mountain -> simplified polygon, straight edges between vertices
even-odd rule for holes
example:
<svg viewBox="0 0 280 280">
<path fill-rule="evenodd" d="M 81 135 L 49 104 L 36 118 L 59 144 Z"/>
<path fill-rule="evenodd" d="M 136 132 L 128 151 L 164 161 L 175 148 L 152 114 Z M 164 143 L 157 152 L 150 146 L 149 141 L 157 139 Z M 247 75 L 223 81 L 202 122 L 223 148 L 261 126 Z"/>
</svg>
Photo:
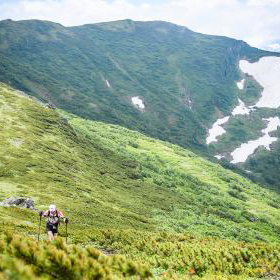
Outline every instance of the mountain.
<svg viewBox="0 0 280 280">
<path fill-rule="evenodd" d="M 236 82 L 241 79 L 238 63 L 241 58 L 251 61 L 257 61 L 260 57 L 279 54 L 263 51 L 251 47 L 244 42 L 224 37 L 205 35 L 193 32 L 187 28 L 164 22 L 138 22 L 127 20 L 74 27 L 65 27 L 59 24 L 39 20 L 19 21 L 4 20 L 0 22 L 0 80 L 67 111 L 86 118 L 124 126 L 157 138 L 187 147 L 201 154 L 207 154 L 206 138 L 208 129 L 219 116 L 228 114 L 238 102 Z"/>
<path fill-rule="evenodd" d="M 81 274 L 90 279 L 88 272 L 102 275 L 115 275 L 116 279 L 131 275 L 172 275 L 178 277 L 188 274 L 195 275 L 227 278 L 227 273 L 245 277 L 279 273 L 279 240 L 280 220 L 279 207 L 280 193 L 259 186 L 236 174 L 204 159 L 181 147 L 145 136 L 122 127 L 84 119 L 60 110 L 52 109 L 17 90 L 1 83 L 0 88 L 0 128 L 0 186 L 1 200 L 11 197 L 31 197 L 35 202 L 35 209 L 46 209 L 50 203 L 56 203 L 70 219 L 69 227 L 70 241 L 80 248 L 67 247 L 59 241 L 57 245 L 37 244 L 29 238 L 37 238 L 38 224 L 38 212 L 22 208 L 0 206 L 1 230 L 12 231 L 14 235 L 0 236 L 0 258 L 4 256 L 5 262 L 0 261 L 0 272 L 14 271 L 15 275 L 34 275 L 55 275 L 59 280 L 66 273 L 72 273 L 78 280 Z M 107 252 L 112 252 L 126 256 L 129 260 L 98 257 L 101 253 L 81 249 L 86 243 Z M 87 270 L 82 269 L 78 260 L 83 254 Z M 60 234 L 65 237 L 65 227 L 61 225 Z M 54 262 L 57 268 L 47 265 L 48 261 Z M 119 268 L 119 262 L 124 263 L 123 268 Z"/>
<path fill-rule="evenodd" d="M 0 22 L 0 80 L 5 83 L 0 83 L 0 201 L 12 197 L 29 197 L 34 200 L 36 211 L 18 207 L 5 207 L 0 203 L 1 230 L 0 239 L 0 278 L 7 279 L 93 279 L 141 279 L 153 276 L 159 279 L 197 279 L 253 279 L 265 277 L 279 277 L 280 270 L 279 233 L 280 229 L 278 169 L 280 165 L 279 157 L 280 115 L 277 92 L 278 86 L 279 54 L 252 48 L 244 42 L 224 37 L 204 35 L 176 25 L 164 22 L 136 22 L 129 20 L 72 27 L 37 20 L 17 22 L 6 20 Z M 70 218 L 68 246 L 60 239 L 52 244 L 45 242 L 37 243 L 38 221 L 37 210 L 47 208 L 50 203 L 55 203 Z M 258 181 L 259 185 L 229 170 L 233 169 Z M 60 236 L 66 237 L 65 226 L 60 225 Z M 266 183 L 276 188 L 265 188 Z"/>
<path fill-rule="evenodd" d="M 196 33 L 184 27 L 161 21 L 141 22 L 126 20 L 73 27 L 65 27 L 56 23 L 36 20 L 18 21 L 5 20 L 0 22 L 0 81 L 10 85 L 57 107 L 85 118 L 121 125 L 153 137 L 186 147 L 199 154 L 215 162 L 214 156 L 218 158 L 223 166 L 236 170 L 262 183 L 278 187 L 280 162 L 278 158 L 279 140 L 270 145 L 270 151 L 260 148 L 256 149 L 242 162 L 236 162 L 232 154 L 240 145 L 261 137 L 266 126 L 266 119 L 280 115 L 280 110 L 268 108 L 247 109 L 255 105 L 262 94 L 263 86 L 254 75 L 243 72 L 239 65 L 241 60 L 256 64 L 264 57 L 279 57 L 279 53 L 264 51 L 251 47 L 242 41 L 219 36 L 212 36 Z M 225 129 L 226 133 L 214 139 L 210 128 L 222 119 L 232 117 L 217 129 Z M 211 138 L 217 142 L 208 143 Z M 250 115 L 246 114 L 246 110 L 250 110 Z M 274 136 L 279 132 L 273 131 Z"/>
<path fill-rule="evenodd" d="M 86 226 L 126 228 L 130 227 L 148 230 L 159 229 L 185 231 L 199 235 L 205 234 L 241 240 L 278 240 L 279 210 L 278 212 L 279 197 L 278 193 L 264 189 L 236 174 L 204 159 L 181 147 L 147 137 L 141 134 L 119 126 L 86 120 L 62 111 L 58 112 L 33 101 L 4 85 L 1 85 L 1 164 L 0 169 L 2 198 L 17 195 L 34 197 L 38 208 L 44 208 L 55 200 L 64 209 L 71 214 L 73 221 L 79 227 Z M 9 213 L 13 217 L 13 210 L 4 208 L 1 214 L 2 218 Z M 20 223 L 19 219 L 14 221 Z"/>
</svg>

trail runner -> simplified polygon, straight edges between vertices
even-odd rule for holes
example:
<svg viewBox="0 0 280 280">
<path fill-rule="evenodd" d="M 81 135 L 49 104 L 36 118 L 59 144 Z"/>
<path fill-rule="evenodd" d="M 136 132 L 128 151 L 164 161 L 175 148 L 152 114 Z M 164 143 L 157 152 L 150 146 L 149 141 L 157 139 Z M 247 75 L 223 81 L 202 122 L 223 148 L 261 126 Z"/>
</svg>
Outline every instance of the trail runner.
<svg viewBox="0 0 280 280">
<path fill-rule="evenodd" d="M 41 210 L 39 214 L 46 218 L 46 230 L 50 241 L 55 239 L 58 233 L 58 227 L 61 220 L 62 220 L 65 222 L 67 222 L 67 218 L 65 218 L 62 212 L 57 209 L 55 205 L 51 204 L 49 207 L 49 210 L 42 212 Z"/>
</svg>

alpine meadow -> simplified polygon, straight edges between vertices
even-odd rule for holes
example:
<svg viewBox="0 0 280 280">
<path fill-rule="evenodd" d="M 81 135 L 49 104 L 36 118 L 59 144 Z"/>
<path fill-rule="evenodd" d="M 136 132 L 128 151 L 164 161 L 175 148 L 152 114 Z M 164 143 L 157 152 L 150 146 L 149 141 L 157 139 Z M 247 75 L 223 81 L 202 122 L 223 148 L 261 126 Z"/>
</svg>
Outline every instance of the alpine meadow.
<svg viewBox="0 0 280 280">
<path fill-rule="evenodd" d="M 126 20 L 70 27 L 48 21 L 32 20 L 17 21 L 3 20 L 0 25 L 0 201 L 0 279 L 209 279 L 278 279 L 280 275 L 280 226 L 279 141 L 280 113 L 277 96 L 273 95 L 278 82 L 269 69 L 274 65 L 277 73 L 280 54 L 254 48 L 242 41 L 225 37 L 200 34 L 178 25 L 160 21 L 145 22 Z M 60 223 L 58 237 L 52 241 L 47 240 L 43 211 L 54 203 L 69 219 L 69 223 Z M 16 198 L 33 200 L 35 207 L 21 207 L 6 204 Z"/>
</svg>

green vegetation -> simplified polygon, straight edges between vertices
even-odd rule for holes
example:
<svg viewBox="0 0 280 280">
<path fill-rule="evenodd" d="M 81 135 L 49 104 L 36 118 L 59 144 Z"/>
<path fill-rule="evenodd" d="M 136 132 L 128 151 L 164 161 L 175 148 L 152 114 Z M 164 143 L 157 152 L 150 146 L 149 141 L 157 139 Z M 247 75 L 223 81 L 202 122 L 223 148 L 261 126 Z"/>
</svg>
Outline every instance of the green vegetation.
<svg viewBox="0 0 280 280">
<path fill-rule="evenodd" d="M 156 276 L 162 275 L 164 279 L 193 279 L 194 276 L 205 277 L 205 279 L 250 279 L 250 277 L 262 277 L 269 273 L 276 276 L 280 271 L 280 256 L 279 245 L 255 244 L 240 242 L 227 241 L 210 238 L 196 238 L 184 234 L 156 233 L 141 233 L 139 237 L 139 232 L 130 230 L 126 231 L 117 231 L 107 230 L 107 231 L 93 233 L 93 241 L 99 244 L 103 247 L 116 248 L 118 253 L 124 254 L 135 261 L 145 261 L 145 263 Z"/>
<path fill-rule="evenodd" d="M 230 119 L 224 126 L 226 133 L 220 136 L 218 142 L 212 143 L 210 145 L 210 149 L 212 149 L 214 154 L 226 154 L 232 151 L 243 143 L 250 141 L 248 140 L 256 139 L 262 136 L 261 130 L 266 127 L 265 123 L 262 119 L 262 117 L 259 112 L 253 112 L 249 115 L 238 115 L 230 118 Z"/>
<path fill-rule="evenodd" d="M 37 243 L 30 239 L 10 234 L 1 235 L 0 246 L 0 279 L 24 279 L 28 280 L 39 279 L 86 279 L 117 279 L 130 278 L 132 279 L 147 278 L 152 275 L 150 271 L 142 265 L 128 260 L 120 256 L 106 256 L 97 250 L 91 247 L 83 249 L 76 246 L 66 246 L 61 239 L 51 243 Z"/>
<path fill-rule="evenodd" d="M 226 133 L 219 137 L 218 142 L 212 143 L 209 146 L 209 150 L 214 155 L 221 154 L 225 157 L 222 162 L 227 168 L 232 169 L 248 177 L 261 184 L 279 191 L 279 186 L 280 175 L 278 171 L 280 163 L 279 158 L 280 141 L 279 140 L 271 144 L 269 150 L 263 147 L 259 147 L 253 154 L 249 156 L 245 163 L 239 163 L 237 167 L 227 162 L 232 159 L 230 155 L 231 152 L 242 144 L 248 142 L 248 141 L 257 139 L 263 135 L 262 131 L 267 125 L 264 119 L 272 117 L 280 116 L 278 109 L 261 108 L 253 112 L 249 115 L 238 115 L 230 118 L 229 122 L 224 125 Z M 280 138 L 280 132 L 279 128 L 275 131 L 269 134 L 273 137 Z M 251 172 L 246 174 L 246 171 Z"/>
<path fill-rule="evenodd" d="M 240 97 L 245 103 L 249 105 L 253 105 L 257 102 L 261 95 L 261 92 L 263 89 L 254 79 L 253 77 L 246 75 L 245 76 L 244 90 L 240 91 Z"/>
<path fill-rule="evenodd" d="M 214 155 L 220 154 L 224 156 L 223 160 L 221 162 L 225 168 L 234 169 L 234 170 L 248 177 L 261 184 L 279 191 L 279 184 L 280 176 L 278 171 L 280 165 L 279 156 L 279 150 L 280 144 L 279 140 L 270 145 L 270 150 L 268 150 L 263 147 L 258 148 L 253 155 L 249 156 L 245 163 L 239 163 L 238 166 L 230 164 L 231 158 L 230 153 L 233 151 L 243 143 L 257 139 L 263 135 L 262 131 L 266 126 L 264 119 L 272 117 L 280 116 L 279 109 L 265 108 L 254 108 L 254 111 L 249 114 L 251 115 L 241 115 L 231 116 L 230 120 L 223 126 L 226 131 L 227 132 L 218 138 L 218 142 L 212 143 L 209 146 L 209 151 Z M 244 89 L 240 91 L 239 96 L 245 103 L 248 106 L 256 104 L 260 96 L 261 86 L 250 76 L 245 75 L 246 80 L 245 82 Z M 269 134 L 278 138 L 280 138 L 280 133 L 279 129 L 276 131 Z"/>
<path fill-rule="evenodd" d="M 279 190 L 279 183 L 280 179 L 279 168 L 280 163 L 279 158 L 280 144 L 279 140 L 271 145 L 271 150 L 269 151 L 261 147 L 258 150 L 254 155 L 251 155 L 244 165 L 244 168 L 248 168 L 254 172 L 255 176 L 258 176 L 258 181 L 263 183 L 274 187 L 274 188 Z M 280 138 L 280 133 L 279 129 L 271 135 L 275 137 Z M 279 114 L 276 115 L 280 116 Z"/>
<path fill-rule="evenodd" d="M 151 182 L 159 187 L 164 187 L 173 192 L 178 193 L 185 200 L 179 200 L 172 205 L 169 210 L 169 215 L 164 211 L 160 210 L 156 211 L 156 217 L 161 223 L 161 227 L 170 230 L 193 232 L 202 235 L 206 233 L 210 235 L 245 240 L 267 240 L 254 231 L 256 224 L 251 222 L 255 214 L 262 216 L 266 212 L 258 203 L 267 199 L 266 203 L 270 203 L 274 198 L 269 192 L 261 191 L 249 182 L 217 165 L 213 165 L 180 147 L 146 138 L 139 134 L 116 126 L 111 126 L 101 123 L 95 123 L 78 118 L 70 119 L 70 124 L 81 134 L 97 143 L 102 147 L 113 152 L 118 152 L 121 156 L 137 162 L 135 169 L 131 176 L 145 183 Z M 228 221 L 221 226 L 220 222 L 221 218 Z M 259 197 L 258 202 L 254 207 L 256 197 Z M 248 226 L 251 228 L 249 232 L 244 229 Z M 273 211 L 273 217 L 278 211 Z"/>
<path fill-rule="evenodd" d="M 277 149 L 271 157 L 266 152 L 258 156 L 265 159 L 266 164 L 249 162 L 238 167 L 231 166 L 228 161 L 230 152 L 240 144 L 260 135 L 263 123 L 261 117 L 279 114 L 278 110 L 271 111 L 259 110 L 252 117 L 236 116 L 226 126 L 228 133 L 219 139 L 219 143 L 208 147 L 205 142 L 208 128 L 220 117 L 228 115 L 237 104 L 238 96 L 248 105 L 254 104 L 259 97 L 262 88 L 253 78 L 241 72 L 237 64 L 241 58 L 253 62 L 264 56 L 279 56 L 279 54 L 260 50 L 249 46 L 245 42 L 219 36 L 212 36 L 196 33 L 186 28 L 165 22 L 139 22 L 127 20 L 73 27 L 67 27 L 51 22 L 35 20 L 21 21 L 0 20 L 0 81 L 12 86 L 68 112 L 85 118 L 123 126 L 143 133 L 152 137 L 173 143 L 189 149 L 213 161 L 213 156 L 221 153 L 226 156 L 222 163 L 224 167 L 234 169 L 246 176 L 244 169 L 252 171 L 250 176 L 259 182 L 279 187 L 278 172 L 271 171 L 279 168 L 278 160 L 272 158 L 277 157 Z M 142 97 L 146 110 L 139 111 L 130 101 L 133 96 Z M 236 82 L 244 78 L 246 79 L 243 91 L 237 89 Z"/>
<path fill-rule="evenodd" d="M 111 230 L 96 230 L 91 232 L 91 243 L 96 247 L 101 246 L 101 251 L 114 255 L 108 257 L 90 245 L 85 246 L 67 245 L 60 239 L 52 243 L 47 242 L 41 243 L 19 235 L 5 234 L 0 237 L 0 279 L 83 279 L 144 279 L 148 278 L 165 279 L 243 279 L 254 279 L 265 276 L 268 274 L 277 276 L 280 272 L 280 251 L 277 245 L 239 243 L 208 238 L 197 239 L 188 235 L 164 233 L 153 233 L 128 230 L 123 231 Z"/>
<path fill-rule="evenodd" d="M 220 114 L 228 114 L 237 101 L 236 81 L 240 79 L 241 74 L 237 66 L 239 59 L 245 58 L 253 61 L 264 55 L 278 55 L 249 47 L 246 43 L 225 37 L 209 36 L 193 32 L 187 28 L 164 22 L 136 22 L 128 20 L 66 28 L 59 24 L 39 20 L 17 22 L 9 20 L 0 21 L 1 42 L 0 47 L 0 80 L 43 100 L 51 102 L 60 108 L 80 116 L 113 124 L 118 124 L 156 138 L 190 148 L 200 154 L 207 154 L 207 149 L 205 145 L 206 131 Z M 145 112 L 141 112 L 131 104 L 131 96 L 140 96 L 146 105 Z"/>
<path fill-rule="evenodd" d="M 0 144 L 0 193 L 1 201 L 10 196 L 33 197 L 37 209 L 44 209 L 54 201 L 70 219 L 70 243 L 78 245 L 65 246 L 61 242 L 36 244 L 28 238 L 36 238 L 38 226 L 38 215 L 35 211 L 14 207 L 1 207 L 0 216 L 1 220 L 0 229 L 15 233 L 20 233 L 22 237 L 9 235 L 0 237 L 1 274 L 5 278 L 10 273 L 21 276 L 48 278 L 53 264 L 49 260 L 56 257 L 58 279 L 63 275 L 61 269 L 67 273 L 73 272 L 73 279 L 78 279 L 84 273 L 85 280 L 95 273 L 117 278 L 151 274 L 166 279 L 202 277 L 206 279 L 246 279 L 264 276 L 268 273 L 279 275 L 279 247 L 280 215 L 278 207 L 280 200 L 279 193 L 261 187 L 234 173 L 204 159 L 178 146 L 150 138 L 122 127 L 83 119 L 65 112 L 47 108 L 1 83 L 0 90 Z M 117 256 L 107 258 L 93 249 L 81 249 L 85 246 L 92 246 L 106 253 L 112 253 Z M 85 256 L 85 267 L 90 269 L 82 270 L 77 259 L 80 255 Z M 60 235 L 65 237 L 65 228 L 61 224 Z M 41 268 L 47 263 L 46 270 Z"/>
</svg>

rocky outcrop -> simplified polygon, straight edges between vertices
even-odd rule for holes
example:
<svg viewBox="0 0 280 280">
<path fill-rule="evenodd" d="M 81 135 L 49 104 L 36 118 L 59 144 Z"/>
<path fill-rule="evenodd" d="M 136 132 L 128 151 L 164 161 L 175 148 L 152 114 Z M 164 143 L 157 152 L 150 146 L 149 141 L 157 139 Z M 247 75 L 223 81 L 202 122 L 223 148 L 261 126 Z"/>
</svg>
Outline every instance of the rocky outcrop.
<svg viewBox="0 0 280 280">
<path fill-rule="evenodd" d="M 1 206 L 4 206 L 8 207 L 12 206 L 16 206 L 24 208 L 27 208 L 32 210 L 36 209 L 34 207 L 34 201 L 30 198 L 21 198 L 11 197 L 1 202 L 0 203 Z"/>
</svg>

